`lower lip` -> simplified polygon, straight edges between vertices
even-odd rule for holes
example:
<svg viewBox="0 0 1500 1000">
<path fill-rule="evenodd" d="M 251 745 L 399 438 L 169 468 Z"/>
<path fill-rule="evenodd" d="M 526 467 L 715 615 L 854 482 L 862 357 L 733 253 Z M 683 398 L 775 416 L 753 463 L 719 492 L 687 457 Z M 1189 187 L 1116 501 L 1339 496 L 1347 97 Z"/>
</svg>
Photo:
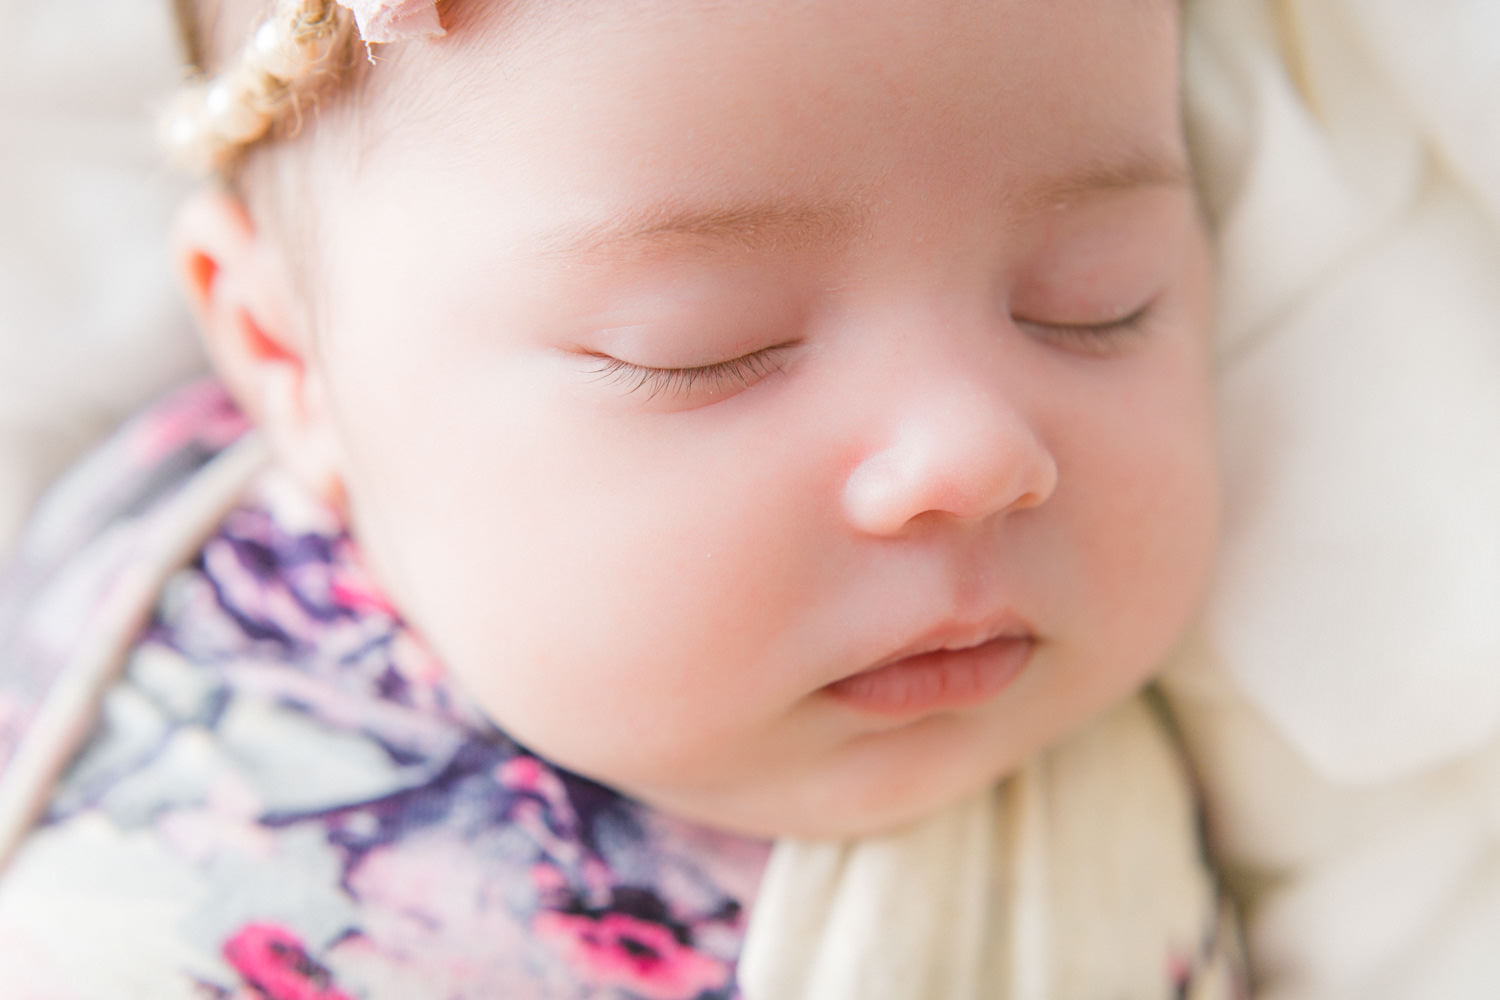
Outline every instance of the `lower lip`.
<svg viewBox="0 0 1500 1000">
<path fill-rule="evenodd" d="M 908 716 L 973 706 L 997 696 L 1024 669 L 1035 647 L 1034 638 L 1003 636 L 964 650 L 940 650 L 912 656 L 843 679 L 824 688 L 833 698 L 846 705 L 870 713 L 889 716 Z"/>
</svg>

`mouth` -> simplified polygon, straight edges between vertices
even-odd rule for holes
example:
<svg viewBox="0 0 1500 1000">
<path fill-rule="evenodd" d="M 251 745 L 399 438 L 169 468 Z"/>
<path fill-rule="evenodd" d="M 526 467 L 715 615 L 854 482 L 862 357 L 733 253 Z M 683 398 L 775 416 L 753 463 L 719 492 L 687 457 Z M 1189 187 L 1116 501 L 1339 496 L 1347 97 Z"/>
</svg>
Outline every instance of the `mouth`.
<svg viewBox="0 0 1500 1000">
<path fill-rule="evenodd" d="M 1025 669 L 1038 642 L 1034 634 L 1012 618 L 980 629 L 950 628 L 931 633 L 894 656 L 826 686 L 823 690 L 833 699 L 849 707 L 880 716 L 905 717 L 975 706 L 998 696 Z"/>
</svg>

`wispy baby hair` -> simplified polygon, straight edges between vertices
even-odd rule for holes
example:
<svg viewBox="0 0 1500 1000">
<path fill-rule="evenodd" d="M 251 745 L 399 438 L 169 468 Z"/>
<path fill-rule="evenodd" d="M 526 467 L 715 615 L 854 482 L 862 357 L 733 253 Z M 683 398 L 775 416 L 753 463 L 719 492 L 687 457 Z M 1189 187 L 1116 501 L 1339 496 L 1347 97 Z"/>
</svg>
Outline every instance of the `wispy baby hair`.
<svg viewBox="0 0 1500 1000">
<path fill-rule="evenodd" d="M 367 44 L 442 33 L 434 0 L 275 0 L 269 16 L 256 27 L 249 40 L 214 73 L 214 52 L 200 12 L 203 0 L 173 0 L 190 58 L 200 77 L 182 90 L 168 113 L 164 126 L 165 142 L 177 161 L 200 171 L 228 171 L 242 151 L 266 135 L 282 120 L 300 117 L 306 103 L 348 65 L 353 41 L 360 37 Z"/>
</svg>

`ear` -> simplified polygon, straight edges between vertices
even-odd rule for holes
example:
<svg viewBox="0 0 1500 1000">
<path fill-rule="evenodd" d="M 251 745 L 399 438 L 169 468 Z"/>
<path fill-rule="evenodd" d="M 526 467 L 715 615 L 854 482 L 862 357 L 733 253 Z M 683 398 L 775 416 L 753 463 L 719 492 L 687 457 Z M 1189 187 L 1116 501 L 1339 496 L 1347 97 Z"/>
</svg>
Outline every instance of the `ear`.
<svg viewBox="0 0 1500 1000">
<path fill-rule="evenodd" d="M 226 191 L 206 186 L 191 195 L 179 210 L 172 239 L 176 270 L 188 296 L 212 364 L 239 405 L 261 429 L 278 461 L 318 497 L 343 512 L 345 505 L 341 456 L 336 422 L 305 315 L 290 283 L 284 254 L 278 244 L 257 230 L 243 201 Z"/>
</svg>

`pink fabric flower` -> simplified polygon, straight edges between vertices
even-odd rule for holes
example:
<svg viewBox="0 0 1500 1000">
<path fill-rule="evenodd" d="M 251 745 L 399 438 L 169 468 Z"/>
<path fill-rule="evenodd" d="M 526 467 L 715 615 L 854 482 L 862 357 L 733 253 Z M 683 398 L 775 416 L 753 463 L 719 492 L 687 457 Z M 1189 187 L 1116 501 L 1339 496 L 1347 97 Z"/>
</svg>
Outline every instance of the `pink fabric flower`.
<svg viewBox="0 0 1500 1000">
<path fill-rule="evenodd" d="M 435 36 L 445 34 L 436 7 L 436 0 L 339 0 L 340 4 L 353 11 L 362 39 L 368 43 L 384 43 L 401 41 L 409 38 Z"/>
<path fill-rule="evenodd" d="M 224 944 L 223 953 L 226 960 L 242 977 L 270 1000 L 353 1000 L 348 994 L 336 988 L 327 970 L 309 956 L 303 943 L 292 932 L 274 924 L 247 924 Z"/>
<path fill-rule="evenodd" d="M 622 987 L 649 1000 L 690 1000 L 708 989 L 723 988 L 731 974 L 728 965 L 683 945 L 666 927 L 620 913 L 607 913 L 598 918 L 585 915 L 548 911 L 536 915 L 534 927 L 540 936 L 554 944 L 581 973 L 590 977 L 596 984 Z"/>
</svg>

